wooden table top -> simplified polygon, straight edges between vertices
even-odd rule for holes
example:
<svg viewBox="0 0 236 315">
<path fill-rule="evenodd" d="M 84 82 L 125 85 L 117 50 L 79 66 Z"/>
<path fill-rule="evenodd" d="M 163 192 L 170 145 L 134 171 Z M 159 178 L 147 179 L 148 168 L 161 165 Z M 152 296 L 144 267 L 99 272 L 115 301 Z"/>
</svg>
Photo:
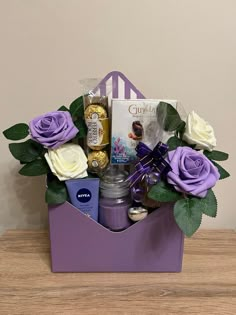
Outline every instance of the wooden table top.
<svg viewBox="0 0 236 315">
<path fill-rule="evenodd" d="M 0 315 L 22 314 L 26 315 L 45 314 L 53 315 L 58 314 L 103 314 L 158 314 L 208 314 L 216 315 L 236 314 L 236 233 L 231 230 L 225 230 L 199 231 L 193 238 L 185 240 L 185 251 L 182 273 L 92 273 L 71 273 L 57 274 L 51 273 L 48 235 L 47 231 L 28 231 L 12 230 L 5 233 L 0 239 Z"/>
</svg>

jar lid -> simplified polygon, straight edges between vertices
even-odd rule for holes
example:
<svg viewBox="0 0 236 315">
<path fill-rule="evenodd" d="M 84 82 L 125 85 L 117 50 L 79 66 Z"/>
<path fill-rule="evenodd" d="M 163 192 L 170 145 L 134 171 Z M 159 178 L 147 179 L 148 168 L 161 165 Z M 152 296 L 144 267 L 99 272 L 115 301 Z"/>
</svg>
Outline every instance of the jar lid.
<svg viewBox="0 0 236 315">
<path fill-rule="evenodd" d="M 118 165 L 110 165 L 106 170 L 101 179 L 105 182 L 114 183 L 124 182 L 126 179 L 128 175 L 129 174 L 125 171 L 120 170 Z"/>
<path fill-rule="evenodd" d="M 117 198 L 125 196 L 129 194 L 129 183 L 125 181 L 128 175 L 128 173 L 124 171 L 120 170 L 118 165 L 111 165 L 105 172 L 101 178 L 100 183 L 100 187 L 101 193 L 104 197 L 111 198 Z"/>
</svg>

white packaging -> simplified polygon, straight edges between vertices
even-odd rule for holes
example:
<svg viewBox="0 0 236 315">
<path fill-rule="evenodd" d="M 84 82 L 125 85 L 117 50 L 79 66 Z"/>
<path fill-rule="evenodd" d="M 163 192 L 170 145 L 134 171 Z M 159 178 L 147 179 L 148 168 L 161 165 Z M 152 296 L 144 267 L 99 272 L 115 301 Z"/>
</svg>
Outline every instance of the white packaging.
<svg viewBox="0 0 236 315">
<path fill-rule="evenodd" d="M 177 104 L 176 100 L 145 99 L 135 99 L 131 100 L 111 99 L 112 108 L 111 155 L 111 164 L 129 164 L 136 160 L 136 153 L 135 148 L 140 140 L 152 149 L 160 141 L 162 141 L 163 135 L 163 131 L 158 122 L 156 114 L 158 105 L 162 101 L 170 104 L 176 108 Z"/>
</svg>

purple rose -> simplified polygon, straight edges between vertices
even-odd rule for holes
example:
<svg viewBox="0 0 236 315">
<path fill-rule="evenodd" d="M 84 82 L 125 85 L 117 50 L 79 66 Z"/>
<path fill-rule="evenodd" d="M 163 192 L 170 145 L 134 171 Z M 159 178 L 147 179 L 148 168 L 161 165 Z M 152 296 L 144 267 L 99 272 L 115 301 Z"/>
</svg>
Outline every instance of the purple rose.
<svg viewBox="0 0 236 315">
<path fill-rule="evenodd" d="M 208 158 L 203 155 L 203 154 L 188 147 L 178 147 L 177 149 L 169 152 L 167 159 L 172 169 L 167 175 L 168 183 L 172 184 L 177 191 L 183 192 L 197 197 L 204 198 L 207 194 L 208 189 L 212 188 L 220 177 L 218 170 Z"/>
<path fill-rule="evenodd" d="M 32 139 L 49 148 L 54 149 L 74 138 L 78 131 L 73 122 L 70 113 L 66 111 L 53 111 L 55 112 L 50 112 L 33 119 L 29 124 L 30 132 Z"/>
</svg>

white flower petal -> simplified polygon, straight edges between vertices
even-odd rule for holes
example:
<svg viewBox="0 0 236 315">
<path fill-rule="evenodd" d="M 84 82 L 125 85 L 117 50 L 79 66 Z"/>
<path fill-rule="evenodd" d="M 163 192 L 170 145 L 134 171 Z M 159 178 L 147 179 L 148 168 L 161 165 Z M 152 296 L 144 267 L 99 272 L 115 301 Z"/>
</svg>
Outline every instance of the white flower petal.
<svg viewBox="0 0 236 315">
<path fill-rule="evenodd" d="M 200 149 L 212 151 L 216 145 L 216 140 L 212 126 L 207 122 L 204 120 L 193 111 L 187 116 L 186 127 L 185 132 L 183 136 L 183 140 L 190 144 L 195 144 L 197 149 Z"/>
<path fill-rule="evenodd" d="M 57 176 L 59 180 L 64 181 L 62 180 L 67 180 L 73 178 L 82 178 L 88 175 L 86 171 L 88 167 L 87 162 L 87 158 L 82 148 L 78 145 L 70 143 L 61 145 L 59 148 L 53 150 L 51 149 L 48 150 L 48 153 L 45 154 L 45 158 L 53 174 Z"/>
</svg>

